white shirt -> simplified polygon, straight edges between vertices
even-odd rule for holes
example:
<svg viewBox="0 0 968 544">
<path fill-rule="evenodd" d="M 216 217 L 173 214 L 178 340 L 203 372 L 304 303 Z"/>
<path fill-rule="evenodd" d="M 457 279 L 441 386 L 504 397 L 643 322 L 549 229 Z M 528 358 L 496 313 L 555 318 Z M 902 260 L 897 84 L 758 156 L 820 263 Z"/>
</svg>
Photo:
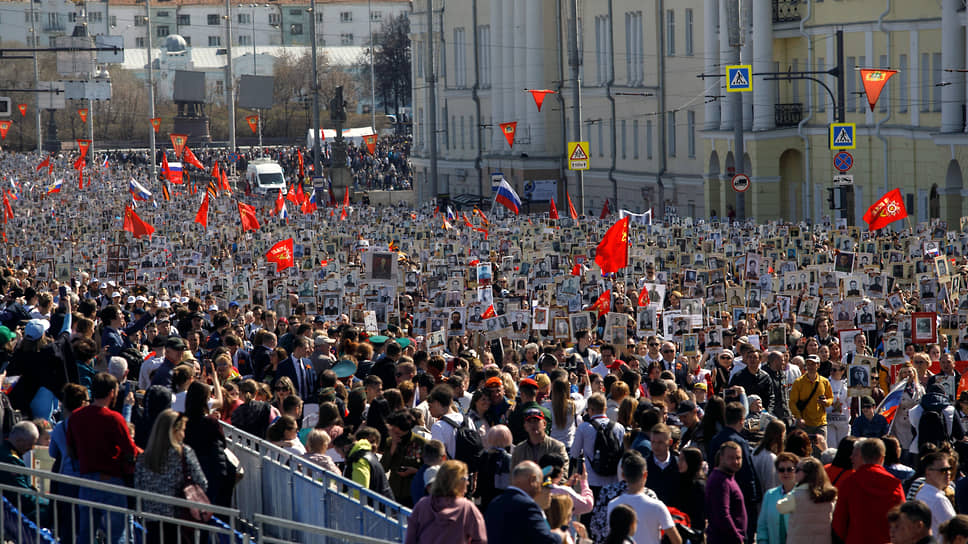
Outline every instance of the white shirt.
<svg viewBox="0 0 968 544">
<path fill-rule="evenodd" d="M 643 493 L 631 494 L 626 493 L 619 496 L 609 502 L 607 509 L 609 517 L 617 505 L 626 505 L 632 508 L 636 513 L 637 529 L 633 539 L 636 544 L 659 544 L 661 540 L 660 531 L 672 528 L 675 524 L 666 506 L 661 502 L 648 496 Z"/>
<path fill-rule="evenodd" d="M 932 523 L 932 534 L 939 535 L 938 529 L 941 524 L 955 517 L 956 513 L 945 493 L 925 481 L 923 486 L 919 489 L 915 499 L 923 502 L 928 506 L 931 511 Z"/>
<path fill-rule="evenodd" d="M 164 360 L 164 357 L 156 357 L 144 362 L 141 367 L 139 372 L 138 387 L 142 390 L 147 390 L 151 383 L 151 373 L 161 366 Z"/>
<path fill-rule="evenodd" d="M 433 440 L 438 440 L 444 444 L 448 458 L 452 459 L 455 457 L 456 443 L 455 437 L 456 433 L 456 427 L 446 422 L 438 420 L 431 428 L 431 436 Z M 464 416 L 458 413 L 451 412 L 444 415 L 441 419 L 447 419 L 459 426 L 463 423 Z"/>
<path fill-rule="evenodd" d="M 575 438 L 570 453 L 571 458 L 577 459 L 581 455 L 585 455 L 585 468 L 587 476 L 588 485 L 594 487 L 601 487 L 618 482 L 618 475 L 606 476 L 599 476 L 591 467 L 591 459 L 594 455 L 595 442 L 597 431 L 593 425 L 601 426 L 609 423 L 607 416 L 603 415 L 598 415 L 591 418 L 594 423 L 588 422 L 582 422 L 575 431 Z M 625 430 L 621 424 L 615 423 L 613 432 L 620 442 L 624 440 Z"/>
</svg>

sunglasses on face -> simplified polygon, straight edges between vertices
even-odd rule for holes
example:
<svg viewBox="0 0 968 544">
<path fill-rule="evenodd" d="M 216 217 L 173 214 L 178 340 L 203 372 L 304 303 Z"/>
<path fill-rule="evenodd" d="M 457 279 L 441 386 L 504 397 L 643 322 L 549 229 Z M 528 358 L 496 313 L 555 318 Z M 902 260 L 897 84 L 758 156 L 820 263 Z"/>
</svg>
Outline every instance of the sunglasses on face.
<svg viewBox="0 0 968 544">
<path fill-rule="evenodd" d="M 780 467 L 782 468 L 777 468 L 777 472 L 782 474 L 783 473 L 794 473 L 797 469 L 794 467 Z"/>
</svg>

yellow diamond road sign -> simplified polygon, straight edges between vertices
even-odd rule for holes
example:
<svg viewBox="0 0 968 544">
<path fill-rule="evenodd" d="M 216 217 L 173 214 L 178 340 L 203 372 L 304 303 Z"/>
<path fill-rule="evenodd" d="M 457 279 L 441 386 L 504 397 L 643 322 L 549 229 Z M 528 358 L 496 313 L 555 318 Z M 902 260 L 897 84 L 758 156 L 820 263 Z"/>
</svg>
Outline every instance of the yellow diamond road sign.
<svg viewBox="0 0 968 544">
<path fill-rule="evenodd" d="M 589 144 L 586 140 L 582 142 L 569 142 L 567 150 L 568 152 L 568 161 L 570 170 L 588 170 L 590 166 L 589 154 Z"/>
</svg>

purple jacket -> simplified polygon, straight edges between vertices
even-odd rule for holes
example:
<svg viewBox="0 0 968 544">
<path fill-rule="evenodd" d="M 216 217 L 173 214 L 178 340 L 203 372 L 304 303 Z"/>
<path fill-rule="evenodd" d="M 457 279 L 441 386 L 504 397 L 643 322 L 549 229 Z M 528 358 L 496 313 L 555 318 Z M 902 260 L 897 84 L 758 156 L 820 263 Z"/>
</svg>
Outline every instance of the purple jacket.
<svg viewBox="0 0 968 544">
<path fill-rule="evenodd" d="M 465 498 L 423 496 L 414 507 L 408 521 L 405 544 L 487 544 L 487 533 L 483 517 L 474 504 Z"/>
<path fill-rule="evenodd" d="M 744 543 L 747 524 L 747 518 L 743 495 L 733 475 L 725 473 L 717 468 L 712 471 L 707 480 L 705 502 L 708 523 L 706 531 L 708 544 L 740 544 Z"/>
</svg>

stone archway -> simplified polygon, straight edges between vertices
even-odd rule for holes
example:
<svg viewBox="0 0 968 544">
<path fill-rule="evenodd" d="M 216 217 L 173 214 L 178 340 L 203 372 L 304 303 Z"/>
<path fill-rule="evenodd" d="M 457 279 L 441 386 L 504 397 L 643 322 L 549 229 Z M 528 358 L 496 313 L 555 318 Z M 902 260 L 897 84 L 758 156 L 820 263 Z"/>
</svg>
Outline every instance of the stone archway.
<svg viewBox="0 0 968 544">
<path fill-rule="evenodd" d="M 928 201 L 928 215 L 929 219 L 937 219 L 941 217 L 941 206 L 939 189 L 937 184 L 933 184 L 930 189 Z"/>
<path fill-rule="evenodd" d="M 717 151 L 713 150 L 710 155 L 706 175 L 706 191 L 707 204 L 706 208 L 711 216 L 725 217 L 725 212 L 721 196 L 720 188 L 722 183 L 720 177 L 720 160 Z"/>
<path fill-rule="evenodd" d="M 779 157 L 779 169 L 780 177 L 777 207 L 778 214 L 777 218 L 786 221 L 795 221 L 800 219 L 802 214 L 803 170 L 803 154 L 797 149 L 787 149 Z"/>
</svg>

